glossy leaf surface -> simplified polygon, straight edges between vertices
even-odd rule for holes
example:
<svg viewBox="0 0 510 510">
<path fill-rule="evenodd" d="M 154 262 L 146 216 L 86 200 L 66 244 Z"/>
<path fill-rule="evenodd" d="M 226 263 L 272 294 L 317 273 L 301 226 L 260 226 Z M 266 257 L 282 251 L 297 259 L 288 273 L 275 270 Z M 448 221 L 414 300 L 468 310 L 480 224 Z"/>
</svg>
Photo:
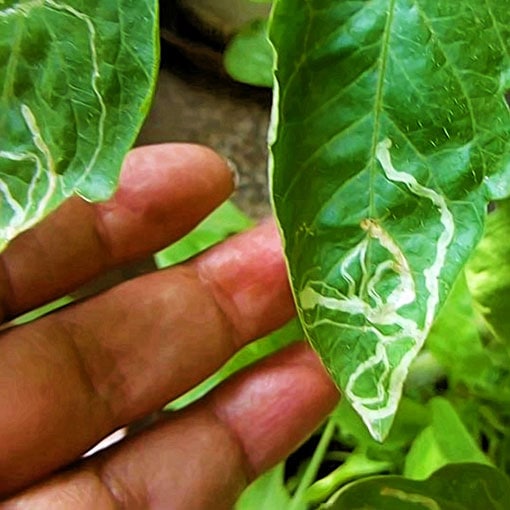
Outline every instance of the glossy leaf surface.
<svg viewBox="0 0 510 510">
<path fill-rule="evenodd" d="M 500 470 L 481 464 L 451 464 L 434 473 L 431 477 L 424 481 L 414 481 L 398 476 L 390 476 L 374 478 L 354 483 L 342 490 L 335 502 L 325 507 L 331 510 L 361 510 L 371 508 L 383 510 L 505 510 L 510 500 L 510 484 L 508 479 Z"/>
<path fill-rule="evenodd" d="M 156 75 L 158 48 L 157 0 L 3 0 L 0 6 L 0 249 L 17 234 L 33 225 L 74 192 L 90 200 L 103 200 L 114 191 L 122 160 L 134 141 L 149 106 Z"/>
<path fill-rule="evenodd" d="M 284 235 L 286 252 L 299 313 L 309 337 L 341 390 L 364 420 L 374 437 L 381 440 L 388 434 L 410 364 L 423 345 L 434 320 L 456 278 L 482 234 L 487 200 L 508 194 L 510 115 L 504 96 L 510 77 L 510 12 L 499 0 L 444 2 L 433 0 L 389 0 L 363 1 L 309 0 L 304 5 L 296 0 L 280 0 L 276 3 L 269 34 L 277 52 L 275 99 L 271 137 L 273 203 Z"/>
</svg>

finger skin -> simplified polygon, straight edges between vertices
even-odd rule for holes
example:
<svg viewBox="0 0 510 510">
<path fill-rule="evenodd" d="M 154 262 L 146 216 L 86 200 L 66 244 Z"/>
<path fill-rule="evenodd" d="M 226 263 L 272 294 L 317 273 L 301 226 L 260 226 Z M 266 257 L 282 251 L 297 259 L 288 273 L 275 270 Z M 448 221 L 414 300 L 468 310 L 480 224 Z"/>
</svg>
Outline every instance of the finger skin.
<svg viewBox="0 0 510 510">
<path fill-rule="evenodd" d="M 252 231 L 233 238 L 185 265 L 135 279 L 118 286 L 105 293 L 22 327 L 7 331 L 0 339 L 0 435 L 2 442 L 0 453 L 0 495 L 12 492 L 74 460 L 115 429 L 158 409 L 202 380 L 217 369 L 248 341 L 263 335 L 287 322 L 294 313 L 279 237 L 273 224 L 265 223 Z"/>
<path fill-rule="evenodd" d="M 0 322 L 70 292 L 107 269 L 148 255 L 180 238 L 230 195 L 234 186 L 233 176 L 226 162 L 211 150 L 201 146 L 181 144 L 165 144 L 139 148 L 130 152 L 124 163 L 117 192 L 109 201 L 101 204 L 90 204 L 76 197 L 68 201 L 39 225 L 16 238 L 0 256 Z"/>
<path fill-rule="evenodd" d="M 43 508 L 51 502 L 51 509 L 101 510 L 111 508 L 164 510 L 224 510 L 231 509 L 240 493 L 252 479 L 284 458 L 306 439 L 334 407 L 338 399 L 338 394 L 317 357 L 308 347 L 301 343 L 290 347 L 240 374 L 216 390 L 203 401 L 157 425 L 142 434 L 91 459 L 71 471 L 48 480 L 0 506 L 0 510 Z"/>
</svg>

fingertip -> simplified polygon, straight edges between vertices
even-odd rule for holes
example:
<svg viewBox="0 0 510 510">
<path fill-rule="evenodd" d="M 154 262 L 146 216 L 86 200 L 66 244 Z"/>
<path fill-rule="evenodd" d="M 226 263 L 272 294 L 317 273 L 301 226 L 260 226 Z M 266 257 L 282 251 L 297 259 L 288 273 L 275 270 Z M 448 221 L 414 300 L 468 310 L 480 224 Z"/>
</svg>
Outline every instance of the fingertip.
<svg viewBox="0 0 510 510">
<path fill-rule="evenodd" d="M 243 446 L 249 465 L 247 472 L 259 475 L 285 458 L 301 444 L 320 424 L 334 408 L 338 401 L 339 393 L 318 357 L 306 343 L 299 342 L 268 358 L 261 363 L 241 374 L 219 389 L 214 396 L 213 406 L 220 417 L 236 435 Z"/>
<path fill-rule="evenodd" d="M 137 245 L 146 253 L 148 248 L 156 250 L 161 248 L 185 234 L 224 201 L 228 198 L 234 189 L 234 177 L 227 161 L 207 147 L 190 144 L 162 144 L 136 148 L 128 154 L 124 163 L 117 191 L 111 200 L 97 206 L 98 226 L 101 236 L 108 240 L 113 255 L 118 258 L 127 257 L 132 258 Z M 145 244 L 139 243 L 140 238 L 144 239 Z"/>
<path fill-rule="evenodd" d="M 236 179 L 233 164 L 230 160 L 221 156 L 212 149 L 202 145 L 187 143 L 164 143 L 138 147 L 130 151 L 125 159 L 120 178 L 120 187 L 125 187 L 133 184 L 139 187 L 140 183 L 139 172 L 145 169 L 155 172 L 160 172 L 164 174 L 174 171 L 179 171 L 189 178 L 189 172 L 207 174 L 208 180 L 223 181 L 230 193 L 233 189 Z"/>
</svg>

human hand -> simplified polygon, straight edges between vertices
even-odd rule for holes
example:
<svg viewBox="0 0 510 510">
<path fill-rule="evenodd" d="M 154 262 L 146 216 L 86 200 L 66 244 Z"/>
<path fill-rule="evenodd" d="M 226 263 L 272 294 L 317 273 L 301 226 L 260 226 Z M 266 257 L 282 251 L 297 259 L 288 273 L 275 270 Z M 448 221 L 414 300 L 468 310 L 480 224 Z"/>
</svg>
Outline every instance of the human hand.
<svg viewBox="0 0 510 510">
<path fill-rule="evenodd" d="M 26 325 L 5 330 L 0 339 L 0 497 L 11 497 L 0 504 L 0 509 L 83 509 L 138 508 L 187 510 L 231 508 L 240 492 L 253 478 L 288 455 L 317 426 L 334 405 L 338 396 L 318 359 L 304 343 L 298 343 L 237 375 L 188 409 L 176 412 L 135 436 L 86 459 L 76 460 L 109 433 L 157 410 L 214 372 L 243 345 L 284 324 L 294 313 L 276 228 L 267 223 L 236 237 L 185 264 L 125 282 L 108 291 Z M 161 145 L 134 150 L 125 161 L 118 193 L 107 203 L 92 205 L 74 197 L 37 227 L 19 236 L 0 257 L 0 320 L 6 320 L 67 293 L 110 268 L 148 255 L 182 236 L 231 193 L 233 186 L 230 171 L 222 160 L 208 149 L 183 145 Z"/>
</svg>

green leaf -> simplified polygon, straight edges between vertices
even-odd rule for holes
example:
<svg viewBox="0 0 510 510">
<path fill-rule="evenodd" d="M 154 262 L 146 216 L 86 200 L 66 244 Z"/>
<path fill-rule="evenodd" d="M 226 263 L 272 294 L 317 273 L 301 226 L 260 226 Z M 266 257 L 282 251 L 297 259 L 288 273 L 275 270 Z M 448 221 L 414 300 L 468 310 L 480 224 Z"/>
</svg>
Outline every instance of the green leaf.
<svg viewBox="0 0 510 510">
<path fill-rule="evenodd" d="M 191 232 L 177 242 L 155 254 L 155 260 L 158 268 L 163 268 L 180 263 L 235 234 L 246 230 L 254 225 L 254 221 L 245 214 L 228 200 L 215 210 Z"/>
<path fill-rule="evenodd" d="M 414 442 L 406 459 L 406 464 L 404 473 L 407 477 L 415 479 L 425 479 L 438 469 L 448 464 L 457 463 L 472 463 L 489 464 L 488 460 L 465 427 L 452 405 L 445 399 L 438 397 L 429 402 L 432 413 L 432 424 L 421 432 Z"/>
<path fill-rule="evenodd" d="M 289 506 L 291 501 L 290 496 L 284 484 L 284 463 L 278 465 L 260 477 L 245 490 L 236 504 L 235 510 L 286 510 Z"/>
<path fill-rule="evenodd" d="M 503 343 L 510 345 L 510 315 L 509 311 L 510 293 L 510 200 L 497 203 L 496 210 L 489 215 L 487 220 L 485 235 L 475 251 L 474 255 L 467 266 L 467 273 L 469 286 L 476 301 L 481 307 L 481 311 L 492 330 Z"/>
<path fill-rule="evenodd" d="M 257 20 L 244 27 L 240 32 L 235 35 L 226 48 L 224 55 L 224 66 L 230 76 L 240 82 L 256 86 L 265 87 L 272 87 L 273 83 L 273 76 L 272 72 L 273 64 L 273 50 L 268 39 L 266 20 Z"/>
<path fill-rule="evenodd" d="M 507 408 L 510 397 L 510 360 L 509 351 L 504 344 L 492 338 L 491 333 L 486 330 L 478 313 L 479 307 L 472 297 L 463 273 L 456 282 L 427 339 L 426 346 L 429 351 L 447 371 L 449 387 L 463 394 L 468 389 L 470 395 L 490 402 L 492 406 L 496 405 L 503 410 Z M 479 248 L 484 252 L 486 244 L 485 237 L 476 249 L 474 259 L 468 263 L 467 270 L 471 283 L 472 273 L 471 268 L 474 260 L 483 263 L 484 257 L 479 255 Z M 499 308 L 503 326 L 505 319 L 503 312 L 504 303 L 494 305 Z M 504 273 L 503 260 L 499 260 L 499 269 Z M 480 273 L 475 275 L 475 280 L 484 276 Z M 489 225 L 492 221 L 492 213 L 487 221 Z M 491 255 L 486 251 L 485 256 L 491 259 Z M 499 270 L 494 266 L 489 272 Z M 492 229 L 488 228 L 487 236 Z M 479 401 L 478 408 L 482 405 Z M 477 289 L 483 292 L 481 287 Z"/>
<path fill-rule="evenodd" d="M 307 502 L 316 504 L 322 502 L 330 495 L 348 482 L 371 475 L 379 474 L 390 470 L 392 466 L 390 462 L 386 461 L 379 461 L 370 459 L 365 453 L 353 453 L 347 457 L 345 462 L 325 477 L 317 481 L 307 489 L 305 498 Z"/>
<path fill-rule="evenodd" d="M 57 299 L 34 310 L 27 312 L 22 315 L 17 317 L 10 322 L 5 325 L 9 326 L 17 326 L 31 322 L 36 320 L 74 302 L 74 298 L 71 296 L 64 296 Z M 3 326 L 6 324 L 2 324 L 2 328 Z"/>
<path fill-rule="evenodd" d="M 323 507 L 331 510 L 362 510 L 372 508 L 379 510 L 507 510 L 510 499 L 510 483 L 508 479 L 501 471 L 485 465 L 477 464 L 454 464 L 445 467 L 434 473 L 427 481 L 414 481 L 398 476 L 378 477 L 353 483 L 341 491 L 334 502 Z"/>
<path fill-rule="evenodd" d="M 426 406 L 418 403 L 404 396 L 399 405 L 394 424 L 386 440 L 382 444 L 376 441 L 371 437 L 358 414 L 353 409 L 346 399 L 342 399 L 332 415 L 338 426 L 339 430 L 338 439 L 341 443 L 354 447 L 356 452 L 367 452 L 370 459 L 377 460 L 391 460 L 393 464 L 392 471 L 400 472 L 403 467 L 405 455 L 417 434 L 429 424 L 430 413 Z"/>
<path fill-rule="evenodd" d="M 0 5 L 0 164 L 0 251 L 16 235 L 36 223 L 68 197 L 76 193 L 90 200 L 106 199 L 115 188 L 122 161 L 134 141 L 149 107 L 157 72 L 158 50 L 157 0 L 1 0 Z"/>
<path fill-rule="evenodd" d="M 272 193 L 276 213 L 281 226 L 298 310 L 308 336 L 336 382 L 376 438 L 382 440 L 390 429 L 410 364 L 422 346 L 439 309 L 482 233 L 487 201 L 497 181 L 509 168 L 510 114 L 503 96 L 510 80 L 510 11 L 498 0 L 450 2 L 431 0 L 393 0 L 363 1 L 309 0 L 304 8 L 298 0 L 278 0 L 273 11 L 270 36 L 277 52 L 275 103 L 271 131 Z"/>
<path fill-rule="evenodd" d="M 452 373 L 457 376 L 469 375 L 467 359 L 472 360 L 474 356 L 483 353 L 483 347 L 477 325 L 478 321 L 475 313 L 473 299 L 469 290 L 464 271 L 456 281 L 449 296 L 432 327 L 426 343 L 427 347 L 440 362 L 445 367 Z"/>
<path fill-rule="evenodd" d="M 489 371 L 493 373 L 494 367 L 490 359 L 489 351 L 484 348 L 478 327 L 479 319 L 475 311 L 473 299 L 469 290 L 464 272 L 462 272 L 454 285 L 427 338 L 426 345 L 428 350 L 447 372 L 450 387 L 455 388 L 460 382 L 474 390 L 476 386 L 480 390 Z"/>
</svg>

